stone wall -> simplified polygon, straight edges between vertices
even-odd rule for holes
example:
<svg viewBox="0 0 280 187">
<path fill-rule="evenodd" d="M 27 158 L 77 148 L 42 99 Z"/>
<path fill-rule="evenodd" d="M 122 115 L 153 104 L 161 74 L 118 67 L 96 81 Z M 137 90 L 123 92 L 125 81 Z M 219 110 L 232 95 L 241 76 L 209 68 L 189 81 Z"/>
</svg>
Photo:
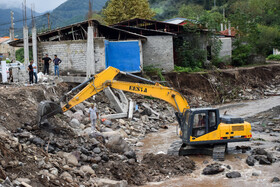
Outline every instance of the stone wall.
<svg viewBox="0 0 280 187">
<path fill-rule="evenodd" d="M 49 57 L 53 59 L 55 54 L 63 61 L 60 65 L 60 72 L 64 73 L 69 72 L 73 72 L 85 74 L 86 72 L 86 57 L 87 41 L 85 40 L 79 40 L 75 41 L 71 40 L 73 41 L 62 41 L 42 42 L 38 43 L 38 47 L 40 52 L 39 56 L 42 57 L 46 52 L 49 56 Z M 99 72 L 105 69 L 105 51 L 104 38 L 95 38 L 94 41 L 94 52 L 95 58 L 96 72 Z M 54 69 L 53 66 L 53 62 L 50 66 L 50 70 L 53 74 Z"/>
<path fill-rule="evenodd" d="M 147 66 L 152 66 L 158 68 L 160 68 L 167 72 L 174 70 L 174 66 L 173 47 L 173 36 L 147 36 L 148 40 L 147 41 L 143 43 L 143 63 L 144 67 Z"/>
</svg>

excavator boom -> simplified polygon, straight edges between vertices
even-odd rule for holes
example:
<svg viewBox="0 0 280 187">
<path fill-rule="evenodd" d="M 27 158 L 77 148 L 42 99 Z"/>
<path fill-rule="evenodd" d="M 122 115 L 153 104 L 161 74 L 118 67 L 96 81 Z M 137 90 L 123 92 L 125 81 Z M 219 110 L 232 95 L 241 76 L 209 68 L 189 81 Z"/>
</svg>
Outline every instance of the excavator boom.
<svg viewBox="0 0 280 187">
<path fill-rule="evenodd" d="M 75 106 L 108 87 L 139 94 L 153 97 L 161 99 L 169 103 L 180 113 L 182 113 L 186 110 L 190 108 L 184 96 L 172 88 L 166 87 L 157 83 L 153 84 L 146 84 L 129 82 L 117 81 L 113 79 L 120 73 L 127 74 L 113 67 L 108 67 L 107 69 L 96 75 L 92 78 L 73 89 L 69 92 L 64 95 L 64 97 L 69 95 L 81 87 L 86 86 L 70 100 L 61 108 L 59 104 L 48 101 L 43 101 L 39 104 L 38 111 L 38 120 L 39 124 L 43 122 L 46 119 L 58 113 L 65 112 Z M 131 74 L 132 77 L 140 79 L 148 82 L 155 83 L 151 81 Z"/>
</svg>

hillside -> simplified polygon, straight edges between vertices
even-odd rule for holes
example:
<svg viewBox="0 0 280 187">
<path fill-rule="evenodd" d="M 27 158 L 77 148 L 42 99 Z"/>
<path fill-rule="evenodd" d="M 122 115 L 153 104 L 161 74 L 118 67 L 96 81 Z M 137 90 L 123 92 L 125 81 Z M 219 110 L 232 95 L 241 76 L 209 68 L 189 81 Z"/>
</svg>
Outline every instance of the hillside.
<svg viewBox="0 0 280 187">
<path fill-rule="evenodd" d="M 151 7 L 152 8 L 156 11 L 157 15 L 154 17 L 158 20 L 162 20 L 171 18 L 176 17 L 181 6 L 185 4 L 186 5 L 192 4 L 204 6 L 202 7 L 206 10 L 210 10 L 213 8 L 214 4 L 214 0 L 149 0 Z M 229 0 L 215 0 L 216 4 L 216 6 L 221 6 L 229 2 Z M 231 1 L 233 2 L 235 0 Z"/>
<path fill-rule="evenodd" d="M 23 11 L 19 8 L 5 9 L 1 9 L 0 7 L 0 13 L 1 11 L 0 18 L 0 37 L 3 36 L 7 36 L 9 35 L 9 31 L 11 18 L 10 16 L 11 16 L 10 12 L 13 11 L 14 13 L 14 18 L 15 26 L 14 24 L 15 30 L 15 35 L 20 35 L 21 38 L 22 28 L 22 26 L 23 24 L 21 20 L 23 19 L 22 12 Z M 27 9 L 27 17 L 30 18 L 31 16 L 31 11 L 28 7 Z M 40 15 L 39 13 L 35 12 L 34 15 L 36 16 Z M 30 24 L 32 20 L 28 20 L 28 24 Z"/>
<path fill-rule="evenodd" d="M 50 16 L 51 28 L 55 28 L 60 27 L 79 22 L 84 20 L 88 11 L 88 0 L 68 0 L 50 12 Z M 10 24 L 6 24 L 10 22 L 10 10 L 14 11 L 14 20 L 22 20 L 22 9 L 13 8 L 15 9 L 0 9 L 1 14 L 0 15 L 0 36 L 9 35 Z M 48 26 L 47 15 L 43 15 L 36 18 L 36 24 L 39 31 L 45 30 Z M 97 12 L 101 11 L 107 1 L 108 0 L 94 0 L 93 9 L 94 12 Z M 17 22 L 15 25 L 15 33 L 18 37 L 22 37 L 22 22 Z M 30 18 L 31 11 L 27 8 L 27 17 Z M 32 21 L 28 20 L 28 25 L 31 26 L 31 22 Z M 35 15 L 39 15 L 37 12 Z"/>
<path fill-rule="evenodd" d="M 86 18 L 86 13 L 87 15 L 89 5 L 88 0 L 68 0 L 53 10 L 50 14 L 51 27 L 54 28 L 65 26 L 71 24 L 82 21 Z M 107 1 L 108 0 L 94 0 L 93 9 L 94 12 L 99 12 L 104 6 Z M 40 27 L 46 28 L 47 26 L 47 17 L 45 16 L 37 20 L 37 24 L 39 28 Z"/>
</svg>

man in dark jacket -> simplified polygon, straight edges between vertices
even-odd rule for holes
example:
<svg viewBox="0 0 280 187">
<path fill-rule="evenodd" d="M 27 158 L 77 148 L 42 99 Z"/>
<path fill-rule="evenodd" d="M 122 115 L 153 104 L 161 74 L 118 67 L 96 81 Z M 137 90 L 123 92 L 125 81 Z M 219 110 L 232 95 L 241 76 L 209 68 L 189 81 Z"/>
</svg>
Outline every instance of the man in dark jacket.
<svg viewBox="0 0 280 187">
<path fill-rule="evenodd" d="M 33 74 L 34 76 L 33 68 L 32 63 L 33 65 L 33 60 L 31 60 L 30 63 L 29 67 L 28 65 L 29 77 L 29 83 L 32 84 L 33 84 Z"/>
<path fill-rule="evenodd" d="M 55 77 L 57 75 L 59 78 L 59 65 L 62 61 L 56 56 L 58 55 L 54 55 L 54 60 L 53 58 L 54 65 L 54 69 Z"/>
<path fill-rule="evenodd" d="M 44 75 L 46 72 L 49 76 L 49 63 L 51 62 L 51 58 L 48 57 L 48 55 L 47 53 L 43 59 L 42 57 L 42 62 L 44 62 Z"/>
</svg>

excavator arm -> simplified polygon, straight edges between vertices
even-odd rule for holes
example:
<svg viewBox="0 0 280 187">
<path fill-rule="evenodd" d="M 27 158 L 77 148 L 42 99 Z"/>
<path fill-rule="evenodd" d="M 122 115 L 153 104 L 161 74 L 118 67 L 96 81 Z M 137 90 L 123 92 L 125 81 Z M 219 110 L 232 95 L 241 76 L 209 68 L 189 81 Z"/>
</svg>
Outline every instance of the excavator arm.
<svg viewBox="0 0 280 187">
<path fill-rule="evenodd" d="M 62 108 L 57 104 L 48 101 L 44 101 L 39 104 L 38 117 L 39 115 L 39 124 L 43 120 L 56 114 L 56 113 L 60 113 L 65 112 L 75 106 L 108 87 L 143 95 L 148 96 L 154 97 L 165 101 L 171 104 L 178 112 L 181 116 L 184 112 L 184 111 L 190 108 L 184 96 L 172 88 L 166 87 L 158 83 L 152 84 L 147 84 L 128 82 L 119 81 L 113 80 L 119 73 L 127 74 L 113 67 L 108 67 L 108 68 L 95 76 L 84 83 L 73 89 L 69 92 L 65 94 L 65 97 L 69 95 L 79 88 L 86 85 L 88 86 L 85 87 L 62 107 Z M 134 78 L 138 78 L 144 80 L 143 78 L 133 75 Z M 146 80 L 150 82 L 152 81 Z"/>
</svg>

